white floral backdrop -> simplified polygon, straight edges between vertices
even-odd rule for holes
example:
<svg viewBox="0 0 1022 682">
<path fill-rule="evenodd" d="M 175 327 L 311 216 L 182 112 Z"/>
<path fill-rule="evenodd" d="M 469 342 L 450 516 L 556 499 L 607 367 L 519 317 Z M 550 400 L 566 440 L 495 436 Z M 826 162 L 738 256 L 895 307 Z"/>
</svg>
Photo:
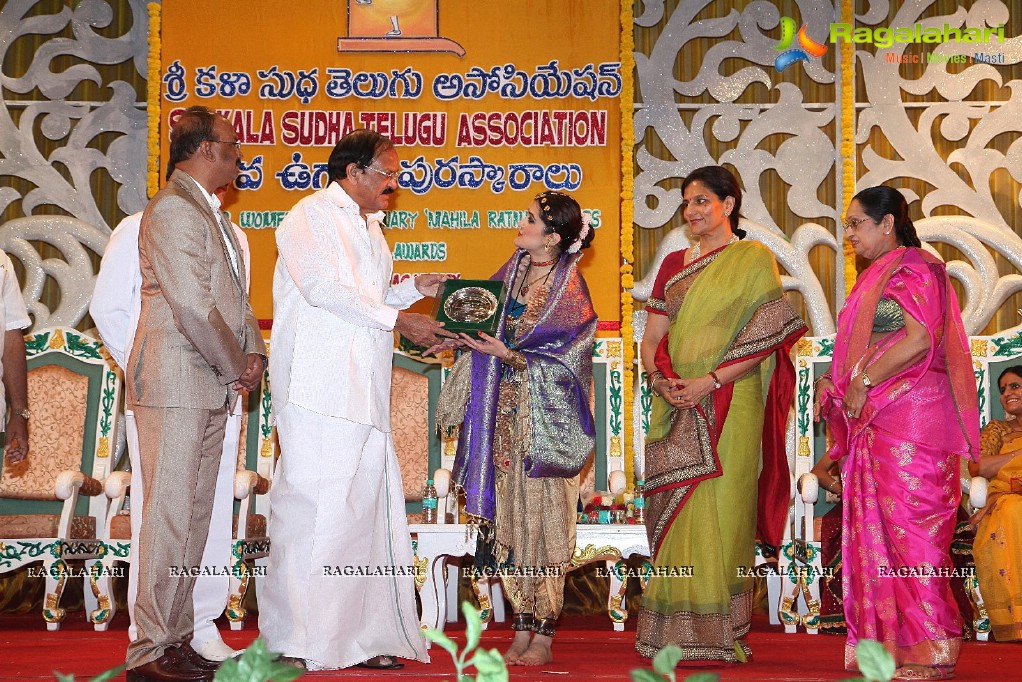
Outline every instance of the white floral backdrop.
<svg viewBox="0 0 1022 682">
<path fill-rule="evenodd" d="M 834 44 L 823 58 L 798 63 L 781 74 L 774 68 L 781 16 L 791 16 L 821 43 L 841 14 L 840 3 L 800 0 L 780 4 L 759 1 L 731 3 L 683 0 L 673 9 L 662 0 L 640 0 L 636 10 L 637 62 L 635 222 L 640 230 L 675 225 L 681 200 L 678 179 L 698 166 L 715 163 L 729 164 L 739 175 L 746 193 L 742 209 L 754 237 L 769 243 L 786 273 L 785 287 L 800 292 L 815 335 L 830 333 L 844 292 L 840 197 L 841 77 Z M 950 258 L 949 269 L 962 288 L 967 327 L 974 335 L 988 326 L 999 311 L 1010 327 L 1019 321 L 1009 298 L 1022 289 L 1022 242 L 1015 230 L 1022 177 L 1022 87 L 1022 38 L 1010 38 L 988 50 L 1003 55 L 1003 64 L 969 63 L 960 67 L 939 61 L 908 69 L 861 45 L 855 54 L 855 130 L 858 188 L 889 182 L 905 191 L 924 241 L 948 245 L 935 250 Z M 1019 8 L 998 0 L 979 0 L 966 9 L 952 2 L 874 0 L 855 16 L 856 26 L 992 27 L 1007 23 L 1006 36 L 1019 34 Z M 682 227 L 665 236 L 633 292 L 639 301 L 647 298 L 662 254 L 688 243 Z M 926 47 L 937 54 L 973 54 L 976 45 L 949 43 Z M 888 51 L 900 54 L 907 46 L 897 44 Z"/>
</svg>

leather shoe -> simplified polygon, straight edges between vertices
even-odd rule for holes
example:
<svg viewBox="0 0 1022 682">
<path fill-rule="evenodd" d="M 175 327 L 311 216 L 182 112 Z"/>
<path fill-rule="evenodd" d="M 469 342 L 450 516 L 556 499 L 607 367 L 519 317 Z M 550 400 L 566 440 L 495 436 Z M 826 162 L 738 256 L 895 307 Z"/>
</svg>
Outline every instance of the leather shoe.
<svg viewBox="0 0 1022 682">
<path fill-rule="evenodd" d="M 207 659 L 196 652 L 187 642 L 180 647 L 179 651 L 183 657 L 187 659 L 191 664 L 200 670 L 210 672 L 214 672 L 219 669 L 221 663 Z"/>
<path fill-rule="evenodd" d="M 126 672 L 126 682 L 206 682 L 213 679 L 213 672 L 202 670 L 191 663 L 187 656 L 176 648 L 169 648 L 157 659 L 131 669 Z"/>
<path fill-rule="evenodd" d="M 386 670 L 399 669 L 403 668 L 404 664 L 398 661 L 394 656 L 386 655 L 381 655 L 369 659 L 361 663 L 357 664 L 357 667 Z"/>
</svg>

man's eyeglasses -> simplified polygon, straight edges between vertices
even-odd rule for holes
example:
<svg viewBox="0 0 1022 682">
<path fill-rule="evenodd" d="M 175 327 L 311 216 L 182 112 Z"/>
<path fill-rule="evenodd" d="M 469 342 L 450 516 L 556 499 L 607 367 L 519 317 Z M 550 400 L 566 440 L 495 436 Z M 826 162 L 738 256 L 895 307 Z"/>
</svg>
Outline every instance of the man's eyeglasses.
<svg viewBox="0 0 1022 682">
<path fill-rule="evenodd" d="M 872 219 L 866 217 L 855 219 L 850 219 L 842 223 L 842 225 L 845 231 L 851 231 L 856 229 L 862 223 Z"/>
<path fill-rule="evenodd" d="M 388 171 L 376 168 L 371 165 L 365 167 L 366 170 L 370 170 L 384 177 L 388 180 L 392 180 L 398 175 L 399 171 Z"/>
<path fill-rule="evenodd" d="M 222 140 L 214 139 L 210 139 L 206 140 L 214 143 L 226 144 L 234 146 L 237 151 L 241 150 L 241 141 Z"/>
</svg>

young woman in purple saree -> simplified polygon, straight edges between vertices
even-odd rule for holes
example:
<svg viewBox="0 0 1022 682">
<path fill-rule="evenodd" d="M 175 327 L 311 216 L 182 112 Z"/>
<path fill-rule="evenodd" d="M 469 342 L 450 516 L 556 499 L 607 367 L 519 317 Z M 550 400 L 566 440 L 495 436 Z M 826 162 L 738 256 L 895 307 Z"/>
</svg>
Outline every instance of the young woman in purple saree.
<svg viewBox="0 0 1022 682">
<path fill-rule="evenodd" d="M 829 457 L 843 460 L 840 490 L 843 500 L 843 592 L 848 633 L 844 667 L 856 670 L 855 645 L 860 638 L 879 641 L 892 653 L 899 667 L 895 679 L 944 679 L 952 676 L 961 643 L 962 624 L 950 587 L 951 558 L 949 553 L 960 497 L 959 456 L 975 457 L 979 450 L 979 427 L 976 390 L 968 344 L 956 297 L 942 261 L 921 249 L 903 197 L 897 190 L 882 186 L 860 191 L 849 205 L 844 229 L 857 255 L 873 261 L 858 279 L 839 316 L 831 374 L 817 382 L 818 414 L 826 418 L 835 441 Z"/>
<path fill-rule="evenodd" d="M 590 405 L 593 345 L 597 320 L 588 289 L 577 267 L 582 249 L 588 247 L 593 236 L 576 200 L 565 194 L 545 191 L 532 202 L 514 243 L 519 249 L 492 278 L 506 282 L 505 314 L 494 337 L 481 333 L 478 338 L 462 335 L 461 342 L 474 351 L 458 359 L 445 385 L 438 410 L 438 424 L 443 430 L 461 424 L 454 470 L 455 481 L 465 492 L 465 509 L 493 538 L 493 557 L 514 610 L 512 628 L 517 633 L 504 659 L 510 664 L 539 665 L 552 661 L 551 642 L 563 603 L 564 577 L 574 549 L 579 473 L 595 446 L 595 427 Z"/>
</svg>

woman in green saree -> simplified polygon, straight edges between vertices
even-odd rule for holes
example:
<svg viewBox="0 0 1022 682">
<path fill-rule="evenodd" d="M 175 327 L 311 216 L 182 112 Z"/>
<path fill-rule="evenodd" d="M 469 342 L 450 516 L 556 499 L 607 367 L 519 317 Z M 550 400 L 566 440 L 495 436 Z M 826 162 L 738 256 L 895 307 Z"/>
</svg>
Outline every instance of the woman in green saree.
<svg viewBox="0 0 1022 682">
<path fill-rule="evenodd" d="M 660 269 L 646 309 L 650 313 L 641 347 L 643 360 L 655 396 L 645 455 L 646 526 L 653 558 L 653 573 L 642 599 L 636 649 L 650 659 L 666 644 L 679 645 L 686 661 L 735 663 L 746 660 L 751 653 L 745 641 L 751 619 L 755 538 L 776 548 L 781 542 L 790 488 L 783 433 L 794 386 L 794 370 L 788 352 L 807 328 L 785 299 L 774 257 L 764 245 L 747 240 L 738 223 L 742 194 L 734 175 L 715 165 L 694 170 L 682 184 L 684 216 L 693 235 L 694 247 L 667 256 Z"/>
</svg>

